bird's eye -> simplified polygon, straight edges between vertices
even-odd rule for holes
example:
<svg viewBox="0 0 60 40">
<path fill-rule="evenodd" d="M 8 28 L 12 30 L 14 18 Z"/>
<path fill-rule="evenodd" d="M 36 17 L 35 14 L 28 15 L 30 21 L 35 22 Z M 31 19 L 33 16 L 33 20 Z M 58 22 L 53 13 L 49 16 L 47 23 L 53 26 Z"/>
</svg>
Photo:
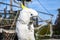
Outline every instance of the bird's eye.
<svg viewBox="0 0 60 40">
<path fill-rule="evenodd" d="M 31 16 L 33 15 L 32 13 Z"/>
</svg>

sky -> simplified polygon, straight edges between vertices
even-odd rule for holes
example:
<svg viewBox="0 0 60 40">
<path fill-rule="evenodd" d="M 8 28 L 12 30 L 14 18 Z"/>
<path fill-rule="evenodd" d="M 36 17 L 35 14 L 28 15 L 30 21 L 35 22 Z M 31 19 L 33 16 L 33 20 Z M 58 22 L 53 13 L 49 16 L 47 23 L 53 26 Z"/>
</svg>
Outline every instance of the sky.
<svg viewBox="0 0 60 40">
<path fill-rule="evenodd" d="M 53 19 L 52 22 L 54 24 L 55 21 L 57 17 L 58 14 L 58 11 L 57 12 L 58 8 L 60 8 L 60 0 L 32 0 L 32 2 L 29 2 L 27 5 L 29 8 L 35 9 L 37 11 L 45 12 L 48 13 L 44 8 L 46 8 L 49 11 L 50 14 L 53 14 L 54 16 L 53 16 Z M 46 19 L 50 19 L 50 16 L 47 15 L 44 15 L 44 14 L 38 12 L 39 13 L 39 17 L 41 17 L 42 19 L 46 20 Z M 0 9 L 4 9 L 4 8 L 6 5 L 2 5 L 2 4 L 0 4 Z M 2 1 L 3 2 L 9 3 L 9 0 L 6 1 L 6 0 L 0 0 L 0 3 Z M 17 10 L 18 8 L 15 7 L 12 9 Z M 9 10 L 9 6 L 8 6 L 8 10 Z M 15 5 L 15 3 L 13 3 Z M 40 3 L 42 3 L 40 4 Z M 41 4 L 43 4 L 41 5 Z M 43 6 L 42 6 L 43 5 Z"/>
<path fill-rule="evenodd" d="M 56 19 L 58 14 L 58 11 L 57 10 L 58 10 L 58 8 L 60 8 L 60 0 L 39 0 L 39 2 L 38 2 L 38 0 L 32 0 L 32 3 L 29 4 L 29 7 L 30 7 L 36 10 L 37 10 L 48 13 L 43 7 L 44 6 L 49 11 L 50 14 L 53 14 L 55 16 L 53 17 L 53 21 L 52 22 L 53 22 L 53 25 Z M 44 15 L 40 13 L 39 16 L 44 19 L 49 19 L 50 18 L 50 16 Z M 40 4 L 40 3 L 42 3 Z M 42 5 L 44 5 L 42 6 Z M 40 2 L 40 3 L 39 3 Z M 42 5 L 41 4 L 42 4 Z"/>
</svg>

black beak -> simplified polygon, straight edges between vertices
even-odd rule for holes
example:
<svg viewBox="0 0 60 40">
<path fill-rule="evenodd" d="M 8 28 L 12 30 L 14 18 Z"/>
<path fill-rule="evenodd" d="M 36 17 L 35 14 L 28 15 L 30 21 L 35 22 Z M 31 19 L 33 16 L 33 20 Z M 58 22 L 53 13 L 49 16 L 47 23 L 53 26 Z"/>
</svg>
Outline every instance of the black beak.
<svg viewBox="0 0 60 40">
<path fill-rule="evenodd" d="M 35 21 L 36 21 L 37 17 L 38 16 L 32 16 L 30 19 L 30 20 Z"/>
</svg>

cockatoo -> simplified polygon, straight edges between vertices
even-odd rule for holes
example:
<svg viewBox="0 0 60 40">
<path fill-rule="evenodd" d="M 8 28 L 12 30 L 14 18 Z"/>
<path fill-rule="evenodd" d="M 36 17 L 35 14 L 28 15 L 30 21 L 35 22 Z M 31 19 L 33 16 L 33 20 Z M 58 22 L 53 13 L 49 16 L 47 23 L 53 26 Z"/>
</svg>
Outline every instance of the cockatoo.
<svg viewBox="0 0 60 40">
<path fill-rule="evenodd" d="M 33 21 L 34 17 L 37 17 L 38 15 L 38 13 L 33 9 L 25 7 L 22 3 L 21 5 L 22 7 L 23 8 L 19 15 L 19 16 L 16 23 L 16 31 L 18 38 L 18 40 L 35 40 L 34 34 L 34 30 Z M 32 20 L 32 21 L 31 22 L 31 20 Z"/>
</svg>

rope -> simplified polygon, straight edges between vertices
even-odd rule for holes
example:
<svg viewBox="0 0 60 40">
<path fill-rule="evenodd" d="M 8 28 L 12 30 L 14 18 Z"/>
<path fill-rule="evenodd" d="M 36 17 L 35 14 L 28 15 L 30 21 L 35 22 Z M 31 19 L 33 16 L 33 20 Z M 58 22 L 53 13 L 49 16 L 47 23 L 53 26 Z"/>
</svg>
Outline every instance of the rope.
<svg viewBox="0 0 60 40">
<path fill-rule="evenodd" d="M 50 13 L 44 6 L 39 0 L 37 0 L 40 5 L 50 14 Z"/>
</svg>

